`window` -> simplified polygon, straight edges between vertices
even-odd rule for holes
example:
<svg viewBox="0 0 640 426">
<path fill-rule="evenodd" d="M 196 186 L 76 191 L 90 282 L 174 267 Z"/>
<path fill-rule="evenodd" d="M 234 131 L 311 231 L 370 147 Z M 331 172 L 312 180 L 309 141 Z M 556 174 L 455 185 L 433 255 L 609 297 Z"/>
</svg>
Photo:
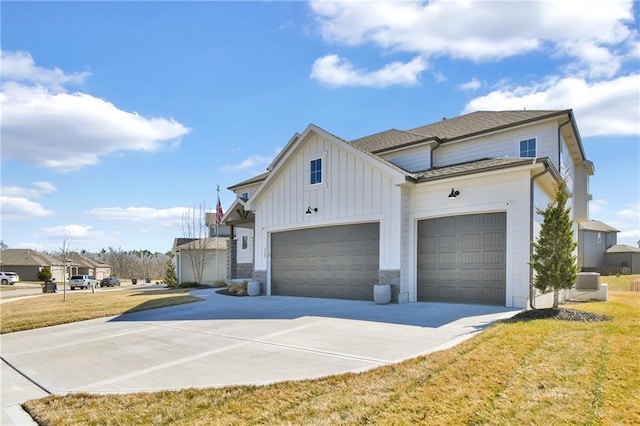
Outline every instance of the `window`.
<svg viewBox="0 0 640 426">
<path fill-rule="evenodd" d="M 247 192 L 243 192 L 240 197 L 243 201 L 247 201 L 249 198 L 249 193 Z"/>
<path fill-rule="evenodd" d="M 247 249 L 248 247 L 248 236 L 242 236 L 242 249 Z"/>
<path fill-rule="evenodd" d="M 536 139 L 534 138 L 529 138 L 531 139 L 521 140 L 520 143 L 520 157 L 536 157 Z"/>
<path fill-rule="evenodd" d="M 322 158 L 318 158 L 310 161 L 310 184 L 313 185 L 322 183 Z"/>
<path fill-rule="evenodd" d="M 597 242 L 600 243 L 601 243 L 602 239 L 602 235 L 601 232 L 598 232 L 597 235 Z"/>
</svg>

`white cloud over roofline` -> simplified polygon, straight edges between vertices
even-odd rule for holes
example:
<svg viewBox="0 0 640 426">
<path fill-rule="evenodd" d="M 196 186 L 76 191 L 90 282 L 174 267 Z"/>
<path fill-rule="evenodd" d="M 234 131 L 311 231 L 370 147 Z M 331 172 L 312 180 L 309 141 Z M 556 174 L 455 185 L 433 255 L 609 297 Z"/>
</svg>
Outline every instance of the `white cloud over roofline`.
<svg viewBox="0 0 640 426">
<path fill-rule="evenodd" d="M 640 101 L 640 74 L 633 74 L 606 81 L 590 82 L 582 78 L 571 77 L 550 79 L 544 83 L 527 86 L 507 87 L 495 90 L 486 95 L 471 100 L 465 107 L 463 113 L 481 110 L 559 109 L 574 109 L 580 126 L 581 137 L 610 135 L 611 136 L 627 136 L 640 135 Z"/>
</svg>

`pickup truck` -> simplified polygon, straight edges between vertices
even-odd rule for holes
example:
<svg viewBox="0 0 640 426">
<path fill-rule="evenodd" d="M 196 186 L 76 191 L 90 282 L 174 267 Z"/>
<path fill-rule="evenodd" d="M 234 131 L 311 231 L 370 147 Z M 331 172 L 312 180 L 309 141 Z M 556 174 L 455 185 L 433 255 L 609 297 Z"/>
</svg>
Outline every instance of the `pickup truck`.
<svg viewBox="0 0 640 426">
<path fill-rule="evenodd" d="M 90 288 L 97 288 L 98 282 L 94 276 L 88 275 L 74 275 L 70 277 L 69 285 L 71 290 L 75 290 L 77 288 L 87 289 Z"/>
</svg>

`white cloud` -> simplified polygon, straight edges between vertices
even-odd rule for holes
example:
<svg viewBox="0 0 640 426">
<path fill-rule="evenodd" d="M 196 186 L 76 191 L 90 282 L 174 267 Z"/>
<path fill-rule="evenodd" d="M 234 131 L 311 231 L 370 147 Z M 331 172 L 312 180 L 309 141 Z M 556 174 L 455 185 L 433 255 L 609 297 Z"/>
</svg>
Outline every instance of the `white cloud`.
<svg viewBox="0 0 640 426">
<path fill-rule="evenodd" d="M 4 219 L 19 219 L 43 217 L 51 216 L 55 213 L 46 209 L 40 204 L 36 202 L 28 200 L 27 198 L 14 196 L 2 195 L 0 198 L 0 204 L 2 205 L 1 214 Z"/>
<path fill-rule="evenodd" d="M 147 207 L 130 207 L 126 208 L 116 207 L 108 207 L 106 208 L 98 208 L 90 210 L 89 214 L 103 220 L 125 223 L 143 223 L 147 224 L 150 222 L 162 223 L 168 226 L 173 226 L 179 223 L 182 219 L 184 214 L 191 210 L 186 207 L 176 207 L 164 209 L 158 209 Z"/>
<path fill-rule="evenodd" d="M 589 202 L 589 213 L 591 214 L 603 212 L 608 203 L 607 201 L 602 199 L 597 199 L 599 200 L 593 200 Z"/>
<path fill-rule="evenodd" d="M 622 210 L 618 212 L 618 215 L 624 218 L 635 219 L 638 225 L 640 225 L 640 202 L 633 205 L 632 205 L 628 208 Z"/>
<path fill-rule="evenodd" d="M 27 188 L 16 186 L 2 186 L 1 191 L 2 195 L 9 196 L 28 198 L 39 198 L 46 194 L 57 192 L 57 188 L 49 182 L 44 182 L 33 182 L 35 189 Z"/>
<path fill-rule="evenodd" d="M 2 116 L 3 157 L 14 159 L 21 162 L 60 171 L 74 171 L 97 162 L 101 156 L 120 151 L 154 151 L 175 144 L 191 130 L 173 119 L 142 117 L 136 113 L 124 111 L 107 101 L 85 93 L 64 93 L 61 84 L 83 81 L 85 74 L 65 74 L 57 69 L 49 70 L 35 66 L 30 56 L 22 53 L 3 52 L 3 78 L 5 73 L 4 69 L 8 68 L 7 76 L 14 80 L 4 79 L 0 96 Z M 25 79 L 33 84 L 24 84 Z"/>
<path fill-rule="evenodd" d="M 469 81 L 465 83 L 460 84 L 458 87 L 462 90 L 469 91 L 473 91 L 478 90 L 481 86 L 482 88 L 482 82 L 476 78 L 474 77 Z"/>
<path fill-rule="evenodd" d="M 310 77 L 332 86 L 360 86 L 387 87 L 393 85 L 398 85 L 409 86 L 417 84 L 419 80 L 420 73 L 425 70 L 427 66 L 423 58 L 418 56 L 406 63 L 398 62 L 389 63 L 379 70 L 369 72 L 364 70 L 355 68 L 349 61 L 341 58 L 337 55 L 328 55 L 318 59 L 314 62 Z"/>
<path fill-rule="evenodd" d="M 101 238 L 102 232 L 95 229 L 89 225 L 84 225 L 73 224 L 69 225 L 65 225 L 45 228 L 40 231 L 39 238 L 54 239 L 61 239 L 65 238 L 69 240 L 80 239 L 84 240 L 87 239 L 92 239 Z"/>
<path fill-rule="evenodd" d="M 30 81 L 37 84 L 43 85 L 57 91 L 64 91 L 63 86 L 67 84 L 82 84 L 90 74 L 89 72 L 74 73 L 68 74 L 58 68 L 50 69 L 36 66 L 32 57 L 29 53 L 23 52 L 2 51 L 1 54 L 2 67 L 0 69 L 0 74 L 4 81 Z"/>
<path fill-rule="evenodd" d="M 231 172 L 232 171 L 240 171 L 252 168 L 253 167 L 261 165 L 267 166 L 273 161 L 273 157 L 269 157 L 253 155 L 234 165 L 226 165 L 221 167 L 221 171 Z"/>
<path fill-rule="evenodd" d="M 472 100 L 464 107 L 464 112 L 483 110 L 561 109 L 573 108 L 580 124 L 580 132 L 583 137 L 589 136 L 612 135 L 620 136 L 629 135 L 640 135 L 640 74 L 634 74 L 607 81 L 589 82 L 581 78 L 560 78 L 550 79 L 544 83 L 500 89 Z"/>
<path fill-rule="evenodd" d="M 370 43 L 395 51 L 416 52 L 426 55 L 445 55 L 477 61 L 498 59 L 542 49 L 549 44 L 559 52 L 587 60 L 592 53 L 582 50 L 563 52 L 561 47 L 574 43 L 590 43 L 596 46 L 611 46 L 622 42 L 634 34 L 629 25 L 633 20 L 633 1 L 604 2 L 597 0 L 577 2 L 568 1 L 558 2 L 553 0 L 524 2 L 454 1 L 447 0 L 387 2 L 349 1 L 333 2 L 315 0 L 310 3 L 325 40 L 354 46 Z"/>
</svg>

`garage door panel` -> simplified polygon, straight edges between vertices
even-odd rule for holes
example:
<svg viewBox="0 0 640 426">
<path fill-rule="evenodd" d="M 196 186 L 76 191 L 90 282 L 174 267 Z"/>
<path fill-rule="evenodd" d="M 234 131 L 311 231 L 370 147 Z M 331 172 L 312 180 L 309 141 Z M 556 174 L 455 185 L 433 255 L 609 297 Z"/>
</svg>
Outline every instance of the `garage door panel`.
<svg viewBox="0 0 640 426">
<path fill-rule="evenodd" d="M 441 301 L 468 303 L 505 304 L 506 280 L 506 213 L 491 213 L 487 214 L 466 215 L 424 220 L 418 223 L 418 300 Z"/>
<path fill-rule="evenodd" d="M 378 282 L 379 259 L 379 223 L 338 226 L 292 231 L 272 234 L 271 243 L 271 276 L 272 294 L 279 295 L 338 298 L 362 300 L 372 300 L 374 284 Z"/>
</svg>

